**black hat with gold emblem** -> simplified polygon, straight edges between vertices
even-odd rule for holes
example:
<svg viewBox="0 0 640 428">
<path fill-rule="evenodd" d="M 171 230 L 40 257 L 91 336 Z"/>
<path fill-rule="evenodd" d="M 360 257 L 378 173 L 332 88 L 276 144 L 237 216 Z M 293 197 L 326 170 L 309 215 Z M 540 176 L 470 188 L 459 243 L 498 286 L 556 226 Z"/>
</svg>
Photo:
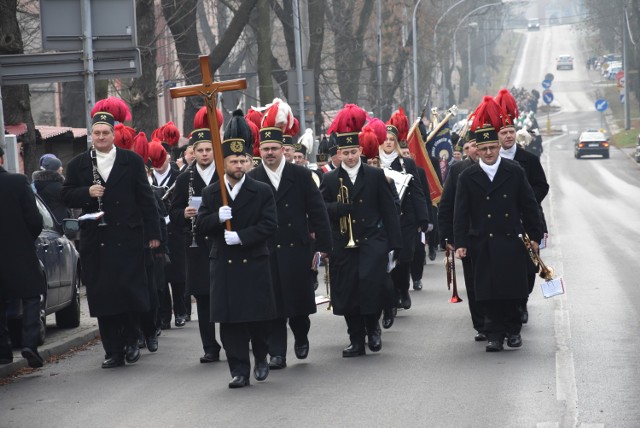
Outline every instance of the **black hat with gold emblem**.
<svg viewBox="0 0 640 428">
<path fill-rule="evenodd" d="M 482 101 L 476 109 L 474 113 L 474 118 L 470 129 L 475 133 L 477 147 L 485 144 L 498 142 L 498 131 L 508 124 L 509 120 L 507 115 L 498 103 L 491 96 L 485 96 Z"/>
<path fill-rule="evenodd" d="M 227 126 L 224 133 L 224 139 L 222 145 L 223 156 L 226 157 L 233 155 L 240 155 L 245 156 L 248 154 L 253 155 L 253 135 L 241 109 L 233 112 L 232 117 Z"/>
<path fill-rule="evenodd" d="M 260 145 L 267 143 L 274 143 L 283 144 L 283 134 L 281 129 L 276 127 L 269 127 L 260 129 Z"/>
<path fill-rule="evenodd" d="M 327 153 L 317 153 L 316 156 L 316 162 L 327 162 L 329 161 L 329 157 Z"/>
<path fill-rule="evenodd" d="M 201 129 L 196 129 L 191 132 L 191 134 L 188 145 L 194 146 L 194 150 L 199 143 L 210 143 L 212 142 L 210 130 L 207 128 L 199 128 Z"/>
</svg>

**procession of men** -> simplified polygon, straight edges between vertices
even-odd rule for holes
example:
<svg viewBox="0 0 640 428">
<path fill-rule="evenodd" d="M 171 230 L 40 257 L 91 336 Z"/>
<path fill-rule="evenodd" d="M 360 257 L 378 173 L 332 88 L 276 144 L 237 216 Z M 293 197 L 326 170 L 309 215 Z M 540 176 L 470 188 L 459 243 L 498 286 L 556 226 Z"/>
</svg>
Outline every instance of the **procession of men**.
<svg viewBox="0 0 640 428">
<path fill-rule="evenodd" d="M 125 102 L 112 96 L 94 106 L 92 127 L 93 147 L 70 161 L 61 194 L 68 208 L 82 209 L 80 247 L 82 273 L 91 315 L 97 319 L 105 355 L 101 368 L 110 369 L 138 362 L 145 347 L 150 353 L 162 348 L 159 336 L 170 327 L 184 328 L 191 319 L 194 300 L 203 352 L 199 363 L 213 363 L 226 358 L 231 376 L 229 389 L 250 386 L 251 371 L 256 381 L 265 381 L 271 371 L 284 369 L 293 362 L 287 351 L 292 347 L 296 359 L 305 360 L 313 351 L 313 315 L 317 310 L 318 270 L 325 267 L 327 294 L 320 302 L 328 302 L 335 315 L 344 317 L 348 341 L 341 355 L 347 359 L 383 350 L 382 328 L 390 329 L 397 312 L 411 309 L 410 281 L 414 292 L 422 291 L 422 272 L 429 246 L 454 251 L 462 263 L 475 341 L 487 341 L 486 352 L 501 352 L 504 342 L 513 349 L 522 346 L 521 328 L 527 321 L 526 303 L 537 268 L 529 258 L 546 232 L 540 203 L 549 189 L 538 159 L 514 146 L 517 105 L 505 89 L 496 98 L 486 97 L 467 121 L 459 142 L 467 157 L 447 169 L 444 184 L 437 173 L 438 163 L 407 142 L 413 138 L 425 149 L 418 123 L 410 121 L 400 107 L 387 121 L 375 118 L 355 104 L 348 104 L 336 114 L 319 146 L 309 128 L 300 135 L 298 121 L 285 101 L 277 98 L 265 107 L 234 111 L 225 125 L 223 113 L 208 103 L 197 112 L 187 145 L 178 148 L 179 132 L 171 122 L 155 130 L 151 140 L 122 124 L 130 114 Z M 510 268 L 498 279 L 492 272 L 507 259 Z M 431 239 L 433 228 L 439 226 L 440 243 Z M 529 236 L 528 247 L 521 241 L 521 235 Z M 308 157 L 316 146 L 317 158 Z M 294 339 L 291 347 L 287 324 Z"/>
</svg>

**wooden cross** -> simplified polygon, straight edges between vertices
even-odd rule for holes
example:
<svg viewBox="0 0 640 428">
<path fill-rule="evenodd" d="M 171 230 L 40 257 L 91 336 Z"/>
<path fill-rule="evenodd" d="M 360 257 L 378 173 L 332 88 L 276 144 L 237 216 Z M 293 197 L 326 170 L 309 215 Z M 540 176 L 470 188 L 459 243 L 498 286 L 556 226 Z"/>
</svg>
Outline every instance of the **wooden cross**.
<svg viewBox="0 0 640 428">
<path fill-rule="evenodd" d="M 208 55 L 201 55 L 199 60 L 203 82 L 199 84 L 180 87 L 170 89 L 171 98 L 177 98 L 193 96 L 200 96 L 204 97 L 207 110 L 208 125 L 211 133 L 215 166 L 219 181 L 222 200 L 222 205 L 228 205 L 227 190 L 224 181 L 224 161 L 219 130 L 220 124 L 217 123 L 217 115 L 215 107 L 216 103 L 216 93 L 221 92 L 246 89 L 247 87 L 246 79 L 239 79 L 217 82 L 213 82 L 211 75 Z M 230 220 L 226 220 L 226 229 L 231 230 Z"/>
</svg>

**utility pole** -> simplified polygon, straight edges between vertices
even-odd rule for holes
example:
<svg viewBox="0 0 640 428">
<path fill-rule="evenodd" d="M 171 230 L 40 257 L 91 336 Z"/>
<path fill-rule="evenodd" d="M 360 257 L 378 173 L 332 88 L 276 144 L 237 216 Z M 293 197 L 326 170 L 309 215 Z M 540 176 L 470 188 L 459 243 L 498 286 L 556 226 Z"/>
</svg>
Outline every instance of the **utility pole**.
<svg viewBox="0 0 640 428">
<path fill-rule="evenodd" d="M 628 77 L 628 44 L 629 31 L 627 10 L 625 5 L 623 9 L 623 14 L 622 18 L 623 20 L 623 68 L 624 77 L 623 86 L 622 91 L 623 89 L 624 127 L 625 131 L 630 129 L 630 113 L 629 86 L 627 81 Z"/>
</svg>

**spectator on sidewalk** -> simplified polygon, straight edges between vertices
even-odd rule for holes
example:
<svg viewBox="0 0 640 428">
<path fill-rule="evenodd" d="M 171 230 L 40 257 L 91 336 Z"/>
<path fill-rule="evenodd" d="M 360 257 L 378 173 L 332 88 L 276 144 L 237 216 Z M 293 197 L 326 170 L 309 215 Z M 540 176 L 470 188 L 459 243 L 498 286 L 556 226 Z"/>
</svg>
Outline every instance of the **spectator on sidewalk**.
<svg viewBox="0 0 640 428">
<path fill-rule="evenodd" d="M 63 219 L 72 217 L 70 211 L 63 202 L 61 193 L 64 180 L 62 173 L 63 169 L 61 161 L 53 155 L 43 155 L 40 163 L 41 165 L 40 170 L 32 172 L 32 179 L 35 190 L 42 199 L 52 211 L 58 223 L 61 223 Z"/>
</svg>

